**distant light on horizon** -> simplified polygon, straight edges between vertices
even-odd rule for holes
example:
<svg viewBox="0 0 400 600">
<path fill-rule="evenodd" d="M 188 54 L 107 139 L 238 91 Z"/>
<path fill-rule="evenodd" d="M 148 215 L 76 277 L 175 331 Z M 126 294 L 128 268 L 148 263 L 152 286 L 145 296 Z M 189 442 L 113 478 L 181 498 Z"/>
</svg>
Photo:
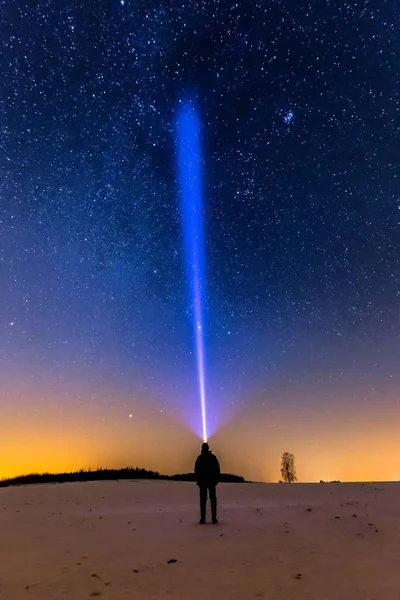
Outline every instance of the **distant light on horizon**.
<svg viewBox="0 0 400 600">
<path fill-rule="evenodd" d="M 189 102 L 180 104 L 177 120 L 177 156 L 180 187 L 181 209 L 184 234 L 186 266 L 190 289 L 190 298 L 193 314 L 193 323 L 197 376 L 200 401 L 202 438 L 205 442 L 208 438 L 207 431 L 205 369 L 204 334 L 203 309 L 202 305 L 204 281 L 204 245 L 202 195 L 200 132 L 199 116 L 195 106 Z"/>
</svg>

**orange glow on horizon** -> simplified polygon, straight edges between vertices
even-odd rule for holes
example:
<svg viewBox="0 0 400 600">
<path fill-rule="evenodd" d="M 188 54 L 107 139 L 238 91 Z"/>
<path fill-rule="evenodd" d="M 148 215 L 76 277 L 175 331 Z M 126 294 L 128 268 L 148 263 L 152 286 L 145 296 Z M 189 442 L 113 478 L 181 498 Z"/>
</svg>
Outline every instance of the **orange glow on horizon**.
<svg viewBox="0 0 400 600">
<path fill-rule="evenodd" d="M 318 482 L 322 480 L 358 481 L 400 480 L 400 472 L 387 457 L 400 455 L 400 443 L 398 439 L 396 409 L 385 411 L 384 415 L 375 410 L 354 411 L 356 416 L 344 411 L 326 418 L 326 414 L 303 411 L 300 415 L 283 409 L 270 407 L 264 415 L 254 408 L 237 414 L 209 440 L 211 448 L 218 455 L 224 471 L 237 474 L 254 481 L 278 481 L 280 477 L 280 457 L 285 450 L 295 454 L 298 482 Z M 56 472 L 73 471 L 85 468 L 139 466 L 167 474 L 192 471 L 194 461 L 202 441 L 168 415 L 142 407 L 130 419 L 128 415 L 113 417 L 108 410 L 102 415 L 75 409 L 67 416 L 60 417 L 57 412 L 27 412 L 22 419 L 9 411 L 2 420 L 5 432 L 0 442 L 0 453 L 3 458 L 0 469 L 0 479 L 33 472 Z"/>
</svg>

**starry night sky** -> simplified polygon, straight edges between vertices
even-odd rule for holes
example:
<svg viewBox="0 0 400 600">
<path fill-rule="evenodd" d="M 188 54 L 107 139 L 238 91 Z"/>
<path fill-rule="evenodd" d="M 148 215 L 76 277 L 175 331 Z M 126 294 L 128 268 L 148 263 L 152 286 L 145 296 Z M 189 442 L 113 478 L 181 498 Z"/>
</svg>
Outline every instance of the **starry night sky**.
<svg viewBox="0 0 400 600">
<path fill-rule="evenodd" d="M 400 464 L 387 464 L 386 455 L 399 452 L 400 398 L 400 8 L 397 0 L 212 2 L 189 0 L 1 1 L 0 307 L 0 477 L 23 472 L 134 464 L 167 472 L 190 470 L 199 445 L 200 418 L 178 190 L 174 123 L 179 102 L 188 95 L 197 99 L 202 125 L 206 282 L 204 303 L 208 407 L 211 442 L 225 470 L 260 480 L 278 480 L 281 453 L 288 450 L 296 455 L 299 480 L 340 479 L 400 479 Z"/>
</svg>

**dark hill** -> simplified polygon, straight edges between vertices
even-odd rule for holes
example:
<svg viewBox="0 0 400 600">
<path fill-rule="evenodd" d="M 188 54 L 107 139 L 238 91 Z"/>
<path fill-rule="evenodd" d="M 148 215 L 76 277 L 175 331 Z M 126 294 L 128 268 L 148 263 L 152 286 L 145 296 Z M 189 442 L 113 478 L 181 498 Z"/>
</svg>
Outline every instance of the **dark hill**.
<svg viewBox="0 0 400 600">
<path fill-rule="evenodd" d="M 99 468 L 96 470 L 81 470 L 76 472 L 66 473 L 45 473 L 41 474 L 35 473 L 15 477 L 0 481 L 0 487 L 35 484 L 95 481 L 135 479 L 164 480 L 189 481 L 195 481 L 194 473 L 180 474 L 169 476 L 141 468 L 126 467 L 121 469 L 109 469 Z M 227 474 L 221 474 L 221 482 L 233 482 L 231 483 L 245 482 L 244 478 L 235 475 Z"/>
</svg>

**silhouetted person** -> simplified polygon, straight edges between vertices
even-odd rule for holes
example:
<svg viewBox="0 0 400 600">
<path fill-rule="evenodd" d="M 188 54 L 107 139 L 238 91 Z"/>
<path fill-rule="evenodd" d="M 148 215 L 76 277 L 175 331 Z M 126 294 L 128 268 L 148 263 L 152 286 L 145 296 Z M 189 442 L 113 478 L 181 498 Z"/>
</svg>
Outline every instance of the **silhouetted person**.
<svg viewBox="0 0 400 600">
<path fill-rule="evenodd" d="M 198 457 L 195 464 L 195 472 L 196 482 L 200 489 L 200 512 L 201 516 L 200 520 L 200 524 L 204 524 L 206 519 L 206 508 L 208 495 L 210 499 L 212 518 L 212 523 L 217 524 L 217 507 L 216 486 L 218 485 L 220 477 L 220 466 L 218 460 L 214 454 L 210 451 L 207 443 L 202 443 L 201 453 Z"/>
</svg>

